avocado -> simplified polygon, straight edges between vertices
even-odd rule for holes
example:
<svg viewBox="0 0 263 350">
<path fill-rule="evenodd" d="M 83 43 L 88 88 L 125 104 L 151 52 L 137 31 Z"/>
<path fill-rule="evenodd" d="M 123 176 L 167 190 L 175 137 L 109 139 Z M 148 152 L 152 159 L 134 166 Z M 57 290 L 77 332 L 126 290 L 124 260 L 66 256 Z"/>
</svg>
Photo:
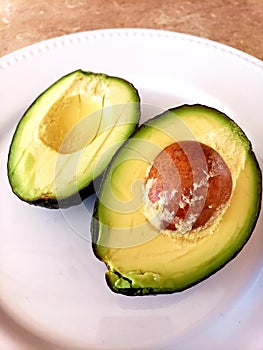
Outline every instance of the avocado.
<svg viewBox="0 0 263 350">
<path fill-rule="evenodd" d="M 82 197 L 89 193 L 93 188 L 93 180 L 101 175 L 115 152 L 134 130 L 138 123 L 140 115 L 140 99 L 136 88 L 126 80 L 104 74 L 76 70 L 60 78 L 39 96 L 35 100 L 22 117 L 15 131 L 10 147 L 8 161 L 8 178 L 13 191 L 20 199 L 29 203 L 50 208 L 68 207 L 79 203 Z"/>
<path fill-rule="evenodd" d="M 185 105 L 170 109 L 141 125 L 116 153 L 105 172 L 94 210 L 92 225 L 93 251 L 97 258 L 107 265 L 106 280 L 112 291 L 131 296 L 180 292 L 206 279 L 224 266 L 238 254 L 250 237 L 255 227 L 260 210 L 262 181 L 261 171 L 250 142 L 239 126 L 225 114 L 213 108 L 198 104 Z M 177 210 L 168 210 L 172 198 L 176 197 L 178 188 L 174 188 L 176 175 L 181 183 L 181 191 L 177 201 L 173 202 L 173 208 L 177 206 Z M 176 155 L 169 166 L 170 157 L 162 160 L 164 150 Z M 164 185 L 173 185 L 164 191 Z M 188 175 L 193 177 L 189 183 Z"/>
</svg>

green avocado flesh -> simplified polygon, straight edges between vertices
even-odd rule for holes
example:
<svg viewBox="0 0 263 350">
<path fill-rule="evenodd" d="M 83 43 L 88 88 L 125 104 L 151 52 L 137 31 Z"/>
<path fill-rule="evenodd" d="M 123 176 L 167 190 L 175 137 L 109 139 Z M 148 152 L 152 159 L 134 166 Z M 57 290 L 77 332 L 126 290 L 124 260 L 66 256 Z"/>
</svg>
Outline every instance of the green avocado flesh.
<svg viewBox="0 0 263 350">
<path fill-rule="evenodd" d="M 8 163 L 8 176 L 13 191 L 19 198 L 32 204 L 56 208 L 60 206 L 75 204 L 71 200 L 75 195 L 87 188 L 104 170 L 115 152 L 136 128 L 140 116 L 139 95 L 133 85 L 123 79 L 102 74 L 77 70 L 61 78 L 39 96 L 24 114 L 17 127 L 10 148 Z"/>
<path fill-rule="evenodd" d="M 261 204 L 261 172 L 249 141 L 237 124 L 221 112 L 203 105 L 185 105 L 167 111 L 143 124 L 125 143 L 116 154 L 105 172 L 99 196 L 95 207 L 92 225 L 93 247 L 95 255 L 107 265 L 106 279 L 109 286 L 114 292 L 129 295 L 141 295 L 178 292 L 190 287 L 210 276 L 234 258 L 248 240 L 256 224 Z M 182 234 L 175 231 L 159 230 L 148 221 L 145 214 L 143 186 L 149 168 L 160 151 L 171 144 L 183 140 L 195 140 L 211 147 L 219 153 L 230 169 L 233 183 L 231 196 L 227 205 L 211 225 Z"/>
</svg>

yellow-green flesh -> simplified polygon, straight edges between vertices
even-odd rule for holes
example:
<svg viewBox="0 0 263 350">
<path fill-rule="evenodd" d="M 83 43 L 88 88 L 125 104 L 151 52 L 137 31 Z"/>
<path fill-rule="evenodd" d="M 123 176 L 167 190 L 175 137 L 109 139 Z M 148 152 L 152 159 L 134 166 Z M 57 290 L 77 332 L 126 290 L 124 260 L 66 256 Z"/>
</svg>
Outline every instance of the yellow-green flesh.
<svg viewBox="0 0 263 350">
<path fill-rule="evenodd" d="M 30 202 L 40 198 L 64 198 L 77 192 L 88 184 L 102 172 L 116 150 L 124 140 L 128 137 L 135 127 L 138 120 L 138 96 L 129 83 L 124 80 L 99 74 L 76 71 L 61 79 L 42 94 L 32 105 L 24 115 L 16 131 L 10 150 L 8 168 L 10 181 L 14 191 L 18 196 Z"/>
<path fill-rule="evenodd" d="M 102 188 L 100 199 L 98 203 L 96 215 L 100 220 L 94 224 L 97 240 L 94 248 L 96 255 L 106 263 L 109 269 L 107 273 L 108 282 L 113 290 L 121 292 L 124 288 L 146 289 L 139 294 L 145 294 L 155 292 L 168 292 L 181 290 L 203 279 L 221 267 L 238 252 L 247 240 L 254 226 L 260 205 L 261 179 L 258 165 L 250 148 L 250 144 L 240 129 L 228 119 L 217 112 L 204 108 L 197 107 L 188 110 L 183 109 L 155 119 L 147 126 L 139 130 L 129 142 L 125 144 L 112 164 Z M 219 152 L 232 172 L 233 190 L 229 204 L 213 224 L 205 229 L 182 234 L 166 231 L 159 232 L 149 223 L 144 214 L 142 186 L 146 177 L 147 169 L 160 150 L 174 142 L 188 139 L 195 139 L 212 147 Z"/>
</svg>

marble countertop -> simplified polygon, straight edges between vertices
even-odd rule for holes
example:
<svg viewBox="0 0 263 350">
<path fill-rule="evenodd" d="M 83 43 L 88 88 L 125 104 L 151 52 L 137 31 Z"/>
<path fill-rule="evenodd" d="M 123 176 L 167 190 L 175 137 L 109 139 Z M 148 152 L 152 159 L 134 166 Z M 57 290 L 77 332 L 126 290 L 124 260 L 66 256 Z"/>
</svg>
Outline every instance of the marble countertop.
<svg viewBox="0 0 263 350">
<path fill-rule="evenodd" d="M 49 0 L 0 0 L 0 57 L 22 47 L 53 37 L 71 33 L 96 29 L 135 27 L 160 29 L 186 33 L 210 39 L 234 47 L 263 60 L 263 0 L 150 0 L 129 0 L 93 0 L 89 1 L 81 0 L 59 0 L 55 1 Z"/>
</svg>

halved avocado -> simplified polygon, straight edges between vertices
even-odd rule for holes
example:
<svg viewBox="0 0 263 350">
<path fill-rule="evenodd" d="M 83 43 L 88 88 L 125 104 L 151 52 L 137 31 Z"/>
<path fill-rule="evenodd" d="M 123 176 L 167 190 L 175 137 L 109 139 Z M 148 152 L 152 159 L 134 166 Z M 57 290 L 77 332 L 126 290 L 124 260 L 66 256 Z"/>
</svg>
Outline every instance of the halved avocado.
<svg viewBox="0 0 263 350">
<path fill-rule="evenodd" d="M 8 162 L 8 176 L 13 192 L 21 199 L 29 203 L 52 208 L 65 207 L 79 203 L 80 199 L 79 193 L 88 192 L 92 187 L 92 181 L 102 173 L 115 152 L 136 128 L 140 115 L 139 96 L 137 91 L 131 83 L 123 79 L 102 74 L 77 70 L 61 78 L 40 95 L 27 110 L 21 119 L 14 134 L 10 148 Z"/>
<path fill-rule="evenodd" d="M 187 289 L 213 274 L 235 257 L 249 239 L 256 224 L 261 205 L 261 194 L 262 184 L 261 171 L 250 142 L 244 133 L 236 123 L 218 110 L 201 105 L 185 105 L 171 109 L 145 123 L 132 136 L 117 152 L 105 173 L 98 199 L 96 203 L 92 225 L 93 249 L 96 256 L 107 265 L 106 279 L 109 286 L 114 292 L 132 296 L 141 295 L 178 292 Z M 149 221 L 145 212 L 145 183 L 150 168 L 159 152 L 171 144 L 183 141 L 192 141 L 201 143 L 210 147 L 220 155 L 229 169 L 232 177 L 232 191 L 228 203 L 210 225 L 184 232 L 172 231 L 165 228 L 159 229 Z"/>
</svg>

